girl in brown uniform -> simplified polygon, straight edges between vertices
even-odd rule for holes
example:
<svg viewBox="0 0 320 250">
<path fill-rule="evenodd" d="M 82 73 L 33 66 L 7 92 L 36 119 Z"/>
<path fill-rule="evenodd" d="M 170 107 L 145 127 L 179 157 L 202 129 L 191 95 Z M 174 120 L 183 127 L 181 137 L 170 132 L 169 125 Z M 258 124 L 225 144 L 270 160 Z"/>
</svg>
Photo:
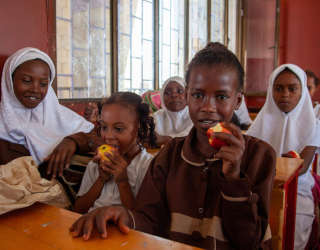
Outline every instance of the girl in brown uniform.
<svg viewBox="0 0 320 250">
<path fill-rule="evenodd" d="M 238 108 L 241 101 L 244 75 L 242 67 L 235 55 L 220 44 L 209 44 L 195 55 L 189 65 L 186 75 L 187 89 L 186 94 L 190 115 L 194 126 L 187 137 L 172 139 L 153 160 L 141 186 L 137 199 L 137 205 L 133 211 L 120 206 L 103 207 L 83 216 L 74 223 L 70 230 L 75 237 L 82 236 L 85 240 L 89 238 L 95 226 L 103 238 L 107 237 L 106 222 L 112 220 L 117 224 L 122 232 L 127 233 L 131 228 L 181 242 L 208 249 L 271 249 L 271 235 L 268 223 L 271 190 L 275 173 L 275 167 L 276 155 L 271 146 L 260 140 L 249 136 L 243 135 L 239 129 L 230 122 L 234 110 Z M 228 144 L 216 150 L 209 145 L 206 133 L 207 129 L 213 126 L 218 122 L 223 122 L 225 127 L 233 134 L 216 133 L 215 137 L 224 141 Z"/>
</svg>

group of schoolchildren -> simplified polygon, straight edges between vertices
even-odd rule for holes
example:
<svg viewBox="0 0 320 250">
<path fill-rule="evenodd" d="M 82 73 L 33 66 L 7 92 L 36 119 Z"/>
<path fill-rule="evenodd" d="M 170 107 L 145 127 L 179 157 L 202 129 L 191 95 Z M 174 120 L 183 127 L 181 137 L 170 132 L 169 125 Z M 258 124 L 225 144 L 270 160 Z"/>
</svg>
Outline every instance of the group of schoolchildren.
<svg viewBox="0 0 320 250">
<path fill-rule="evenodd" d="M 114 148 L 114 152 L 105 154 L 106 161 L 97 153 L 87 166 L 73 208 L 75 212 L 86 213 L 75 222 L 70 229 L 74 237 L 82 236 L 86 240 L 90 238 L 92 229 L 96 228 L 104 239 L 107 235 L 107 221 L 113 221 L 124 234 L 131 228 L 206 249 L 271 249 L 271 231 L 268 223 L 271 193 L 275 172 L 276 156 L 289 157 L 288 151 L 296 150 L 305 161 L 299 173 L 295 236 L 295 249 L 304 249 L 308 241 L 315 217 L 314 202 L 312 191 L 314 179 L 311 173 L 311 166 L 317 150 L 320 146 L 319 105 L 310 98 L 318 83 L 317 77 L 310 71 L 305 72 L 294 64 L 284 64 L 275 69 L 271 75 L 265 104 L 252 123 L 243 98 L 244 70 L 236 56 L 221 44 L 210 43 L 193 57 L 186 71 L 185 78 L 171 77 L 164 83 L 160 92 L 162 108 L 153 114 L 139 95 L 128 92 L 116 92 L 102 102 L 98 122 L 98 128 L 66 107 L 60 105 L 52 87 L 55 76 L 54 64 L 48 55 L 35 48 L 26 48 L 19 50 L 8 58 L 3 69 L 1 84 L 0 123 L 0 164 L 4 165 L 19 157 L 31 156 L 38 165 L 47 161 L 47 172 L 53 178 L 63 175 L 63 170 L 69 166 L 71 157 L 76 153 L 96 152 L 97 146 L 107 144 Z M 215 133 L 214 137 L 227 143 L 219 149 L 214 148 L 208 143 L 207 130 L 219 122 L 232 133 Z M 156 157 L 148 153 L 146 147 L 162 147 Z M 249 128 L 245 135 L 240 128 Z"/>
</svg>

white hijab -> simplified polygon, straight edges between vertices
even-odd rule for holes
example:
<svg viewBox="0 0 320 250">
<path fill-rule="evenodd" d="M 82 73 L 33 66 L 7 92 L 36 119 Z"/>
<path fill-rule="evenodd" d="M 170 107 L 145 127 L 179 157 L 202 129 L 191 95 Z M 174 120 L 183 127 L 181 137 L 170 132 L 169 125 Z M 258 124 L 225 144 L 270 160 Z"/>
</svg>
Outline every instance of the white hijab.
<svg viewBox="0 0 320 250">
<path fill-rule="evenodd" d="M 59 104 L 57 97 L 51 85 L 55 77 L 55 68 L 53 63 L 49 56 L 40 50 L 33 48 L 24 48 L 17 51 L 6 60 L 3 70 L 1 82 L 0 124 L 0 138 L 10 142 L 24 145 L 29 151 L 33 158 L 38 164 L 42 162 L 45 157 L 49 155 L 61 140 L 66 136 L 79 132 L 89 132 L 94 128 L 93 124 L 89 122 L 71 110 Z M 40 59 L 48 64 L 51 74 L 50 81 L 47 94 L 40 104 L 36 107 L 32 109 L 27 108 L 21 104 L 15 95 L 13 85 L 12 74 L 18 66 L 27 61 L 35 59 Z"/>
<path fill-rule="evenodd" d="M 240 122 L 240 124 L 245 124 L 249 125 L 253 122 L 252 121 L 249 115 L 249 114 L 245 101 L 244 95 L 242 95 L 242 97 L 241 104 L 238 110 L 235 110 L 235 114 L 236 114 Z"/>
<path fill-rule="evenodd" d="M 271 144 L 279 156 L 291 150 L 296 150 L 299 154 L 305 146 L 313 146 L 320 147 L 320 138 L 318 137 L 319 129 L 319 124 L 315 116 L 312 105 L 311 99 L 309 95 L 306 83 L 307 79 L 305 72 L 298 66 L 291 64 L 284 64 L 274 70 L 270 77 L 266 102 L 251 126 L 247 132 L 247 134 L 261 139 Z M 302 89 L 301 97 L 296 107 L 292 111 L 285 113 L 280 110 L 273 99 L 273 85 L 275 80 L 280 73 L 286 69 L 286 67 L 297 75 L 300 81 Z"/>
<path fill-rule="evenodd" d="M 164 93 L 167 86 L 170 82 L 176 82 L 185 88 L 185 83 L 182 77 L 174 76 L 166 80 L 160 92 L 162 108 L 153 114 L 154 119 L 156 125 L 155 130 L 158 134 L 163 136 L 178 137 L 186 136 L 189 132 L 193 126 L 193 124 L 190 118 L 189 114 L 188 105 L 182 110 L 177 112 L 173 112 L 168 110 L 164 103 Z"/>
</svg>

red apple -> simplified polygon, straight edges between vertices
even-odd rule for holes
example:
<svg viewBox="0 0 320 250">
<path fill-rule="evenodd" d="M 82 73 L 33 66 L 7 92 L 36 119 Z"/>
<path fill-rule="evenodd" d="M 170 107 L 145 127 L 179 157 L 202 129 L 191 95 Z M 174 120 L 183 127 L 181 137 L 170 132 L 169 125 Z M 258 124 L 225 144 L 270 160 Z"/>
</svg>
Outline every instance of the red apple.
<svg viewBox="0 0 320 250">
<path fill-rule="evenodd" d="M 218 122 L 215 126 L 208 129 L 207 131 L 207 135 L 209 139 L 209 143 L 212 147 L 216 149 L 220 149 L 223 146 L 228 145 L 225 142 L 219 139 L 214 137 L 214 133 L 219 132 L 225 133 L 232 134 L 229 130 L 224 127 L 223 127 L 222 123 Z"/>
<path fill-rule="evenodd" d="M 289 151 L 287 154 L 291 156 L 293 158 L 302 158 L 300 156 L 296 151 L 292 150 L 293 151 Z"/>
</svg>

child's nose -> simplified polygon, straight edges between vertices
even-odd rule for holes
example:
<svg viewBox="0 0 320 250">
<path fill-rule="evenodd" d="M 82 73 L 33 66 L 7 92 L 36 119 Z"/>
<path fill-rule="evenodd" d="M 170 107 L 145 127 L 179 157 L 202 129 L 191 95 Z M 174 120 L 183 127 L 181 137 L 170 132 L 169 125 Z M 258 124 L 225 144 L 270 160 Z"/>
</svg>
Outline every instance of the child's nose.
<svg viewBox="0 0 320 250">
<path fill-rule="evenodd" d="M 32 85 L 32 91 L 35 93 L 40 93 L 41 89 L 40 86 L 40 82 L 36 81 L 34 81 Z"/>
<path fill-rule="evenodd" d="M 215 98 L 205 98 L 204 102 L 202 106 L 201 111 L 204 112 L 212 113 L 217 111 L 216 106 L 216 102 Z"/>
<path fill-rule="evenodd" d="M 288 89 L 284 89 L 282 92 L 282 97 L 288 97 L 289 95 L 289 90 Z"/>
</svg>

